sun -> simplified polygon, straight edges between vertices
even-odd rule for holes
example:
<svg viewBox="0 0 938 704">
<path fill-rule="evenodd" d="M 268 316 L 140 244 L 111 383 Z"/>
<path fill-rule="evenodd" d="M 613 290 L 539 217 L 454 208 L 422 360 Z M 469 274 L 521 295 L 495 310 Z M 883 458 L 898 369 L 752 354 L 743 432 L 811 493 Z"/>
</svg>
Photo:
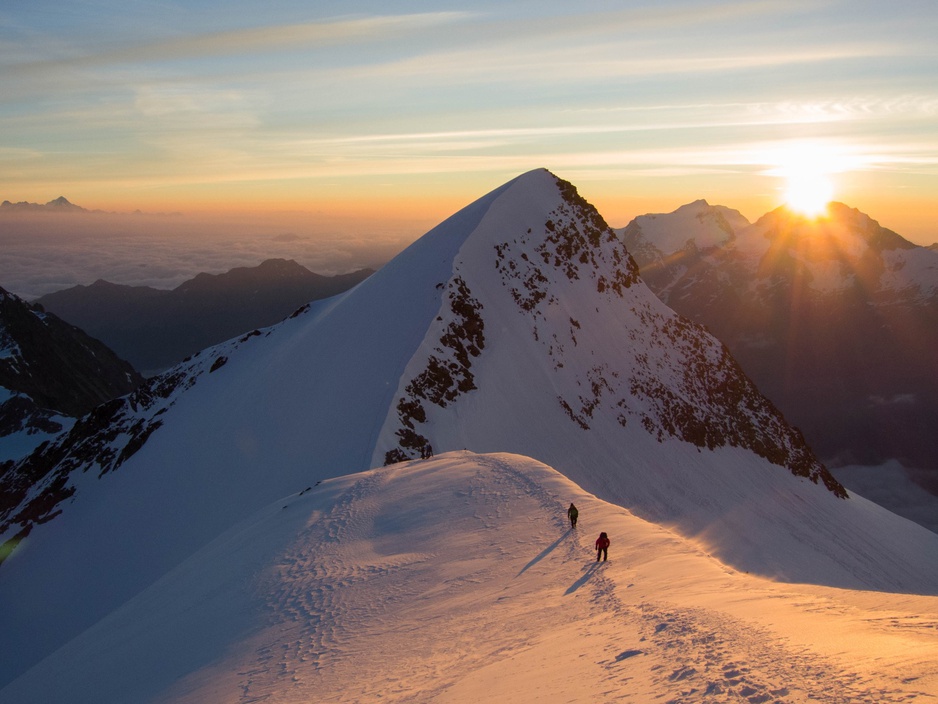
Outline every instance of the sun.
<svg viewBox="0 0 938 704">
<path fill-rule="evenodd" d="M 790 209 L 811 218 L 821 215 L 827 211 L 827 207 L 833 196 L 833 184 L 829 175 L 821 171 L 816 171 L 809 169 L 795 170 L 786 175 L 786 184 L 783 197 L 786 204 Z"/>
<path fill-rule="evenodd" d="M 834 195 L 834 175 L 843 169 L 842 157 L 831 147 L 821 143 L 796 143 L 787 145 L 776 152 L 773 159 L 776 165 L 769 173 L 783 179 L 783 200 L 789 209 L 807 217 L 814 218 L 824 214 Z"/>
</svg>

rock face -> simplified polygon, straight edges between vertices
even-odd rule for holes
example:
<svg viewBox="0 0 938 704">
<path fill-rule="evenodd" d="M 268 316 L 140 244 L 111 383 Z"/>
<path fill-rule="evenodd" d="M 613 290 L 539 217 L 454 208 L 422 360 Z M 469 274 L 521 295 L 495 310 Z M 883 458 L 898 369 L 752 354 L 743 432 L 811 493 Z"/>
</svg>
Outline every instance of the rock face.
<svg viewBox="0 0 938 704">
<path fill-rule="evenodd" d="M 120 359 L 102 343 L 45 311 L 40 306 L 28 303 L 0 288 L 0 438 L 6 439 L 7 445 L 13 446 L 13 436 L 47 436 L 59 432 L 74 419 L 86 413 L 99 404 L 131 391 L 142 379 L 130 364 Z M 12 459 L 15 451 L 0 454 L 0 461 Z"/>
<path fill-rule="evenodd" d="M 825 218 L 810 221 L 779 208 L 753 224 L 722 217 L 730 210 L 698 201 L 670 214 L 638 217 L 619 233 L 631 251 L 637 252 L 643 279 L 659 297 L 678 312 L 704 325 L 723 341 L 758 386 L 803 431 L 814 449 L 830 463 L 877 465 L 894 458 L 909 466 L 938 471 L 938 356 L 938 252 L 914 245 L 855 209 L 834 202 Z M 715 225 L 717 217 L 733 225 L 728 229 Z"/>
<path fill-rule="evenodd" d="M 74 417 L 82 415 L 97 405 L 132 390 L 142 380 L 131 365 L 120 359 L 106 346 L 77 328 L 44 311 L 41 306 L 28 303 L 0 288 L 0 343 L 5 351 L 0 361 L 0 386 L 31 399 L 40 407 Z"/>
<path fill-rule="evenodd" d="M 307 302 L 336 295 L 359 283 L 373 272 L 365 270 L 329 277 L 313 273 L 293 260 L 269 259 L 255 267 L 241 267 L 216 275 L 202 273 L 171 290 L 121 285 L 99 280 L 88 286 L 77 286 L 42 296 L 36 302 L 104 342 L 139 370 L 149 373 L 163 371 L 194 353 L 259 327 L 265 327 L 278 322 Z"/>
</svg>

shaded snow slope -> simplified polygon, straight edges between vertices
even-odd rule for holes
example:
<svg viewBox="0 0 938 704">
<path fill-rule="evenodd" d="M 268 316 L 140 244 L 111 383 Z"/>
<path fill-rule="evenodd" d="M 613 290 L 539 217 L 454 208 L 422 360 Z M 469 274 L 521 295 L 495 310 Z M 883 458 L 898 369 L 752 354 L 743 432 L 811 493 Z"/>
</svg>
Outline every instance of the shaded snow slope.
<svg viewBox="0 0 938 704">
<path fill-rule="evenodd" d="M 456 450 L 518 453 L 544 461 L 591 493 L 691 537 L 733 567 L 783 579 L 843 587 L 938 593 L 938 564 L 920 559 L 933 546 L 912 526 L 860 500 L 839 498 L 845 493 L 780 414 L 763 398 L 715 338 L 670 311 L 646 288 L 625 248 L 571 185 L 542 170 L 523 175 L 451 217 L 353 290 L 300 311 L 281 324 L 211 348 L 128 396 L 80 420 L 66 438 L 29 459 L 48 476 L 0 525 L 23 542 L 0 567 L 0 602 L 18 607 L 0 612 L 0 632 L 17 645 L 0 663 L 0 683 L 7 682 L 179 566 L 226 530 L 269 503 L 327 478 L 425 454 Z"/>
<path fill-rule="evenodd" d="M 672 701 L 897 702 L 938 695 L 938 599 L 777 583 L 734 571 L 706 553 L 699 545 L 592 496 L 549 467 L 521 456 L 459 452 L 323 481 L 265 507 L 245 519 L 0 692 L 2 704 L 63 701 L 79 704 L 391 701 L 395 702 Z M 611 536 L 610 561 L 597 565 L 591 544 L 601 529 Z M 569 529 L 564 510 L 572 500 L 581 511 L 577 530 Z M 777 549 L 800 550 L 794 541 Z"/>
</svg>

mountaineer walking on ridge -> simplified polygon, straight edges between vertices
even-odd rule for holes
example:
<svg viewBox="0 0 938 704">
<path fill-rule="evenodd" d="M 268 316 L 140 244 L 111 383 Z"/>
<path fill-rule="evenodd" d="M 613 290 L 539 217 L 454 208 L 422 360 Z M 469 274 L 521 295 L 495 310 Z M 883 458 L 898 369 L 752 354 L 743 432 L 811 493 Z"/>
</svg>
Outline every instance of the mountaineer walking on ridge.
<svg viewBox="0 0 938 704">
<path fill-rule="evenodd" d="M 602 555 L 602 561 L 606 561 L 610 542 L 606 532 L 601 532 L 595 544 L 597 555 L 596 562 L 600 561 L 600 555 Z"/>
</svg>

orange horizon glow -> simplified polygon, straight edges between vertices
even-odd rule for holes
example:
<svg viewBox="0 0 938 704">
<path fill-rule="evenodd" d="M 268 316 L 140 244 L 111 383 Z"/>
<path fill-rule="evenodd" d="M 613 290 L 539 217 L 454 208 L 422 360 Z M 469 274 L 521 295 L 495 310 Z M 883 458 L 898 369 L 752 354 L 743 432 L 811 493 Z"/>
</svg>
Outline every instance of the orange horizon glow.
<svg viewBox="0 0 938 704">
<path fill-rule="evenodd" d="M 100 192 L 75 184 L 58 184 L 42 188 L 41 196 L 23 193 L 0 193 L 0 201 L 46 203 L 60 196 L 85 209 L 111 214 L 178 215 L 191 219 L 218 220 L 240 219 L 290 227 L 299 222 L 314 222 L 356 235 L 364 231 L 375 233 L 385 229 L 397 233 L 410 232 L 415 239 L 479 197 L 521 173 L 394 179 L 363 179 L 361 184 L 321 185 L 308 183 L 285 190 L 262 184 L 248 184 L 235 190 L 191 189 L 123 193 L 121 197 L 101 198 Z M 762 188 L 752 176 L 741 179 L 755 187 L 747 191 L 735 184 L 717 191 L 706 175 L 671 179 L 670 189 L 657 181 L 601 178 L 578 169 L 570 172 L 552 169 L 555 174 L 572 182 L 586 199 L 593 204 L 611 227 L 622 228 L 636 216 L 670 212 L 697 199 L 738 210 L 752 222 L 783 204 L 811 218 L 823 213 L 828 201 L 836 200 L 858 209 L 914 243 L 926 246 L 938 241 L 938 220 L 932 195 L 900 184 L 892 188 L 877 188 L 882 178 L 832 167 L 790 164 L 784 168 L 776 153 L 773 165 L 763 171 Z M 753 163 L 772 161 L 763 154 L 753 152 Z"/>
</svg>

